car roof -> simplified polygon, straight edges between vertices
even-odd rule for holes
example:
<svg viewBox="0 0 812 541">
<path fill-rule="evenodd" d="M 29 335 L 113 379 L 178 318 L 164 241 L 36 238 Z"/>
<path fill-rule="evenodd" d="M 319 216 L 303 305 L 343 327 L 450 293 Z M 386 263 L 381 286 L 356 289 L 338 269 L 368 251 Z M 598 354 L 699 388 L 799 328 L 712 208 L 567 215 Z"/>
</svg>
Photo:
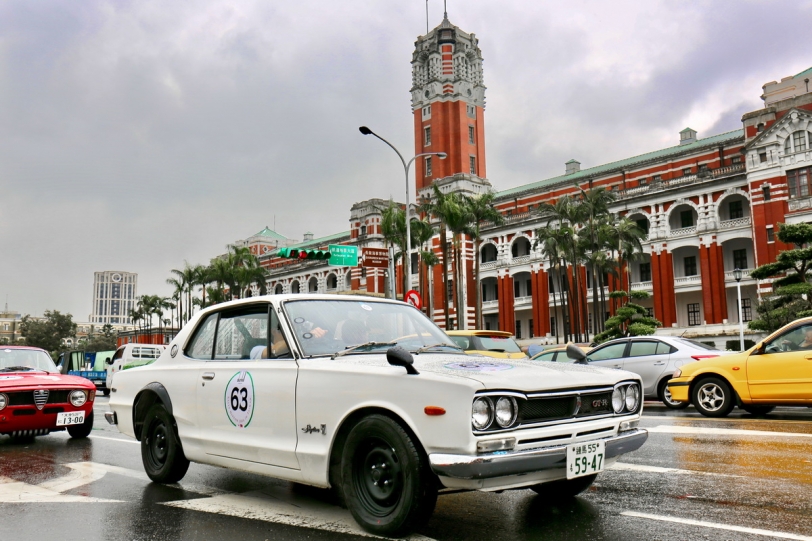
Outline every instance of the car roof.
<svg viewBox="0 0 812 541">
<path fill-rule="evenodd" d="M 243 298 L 213 305 L 201 310 L 201 313 L 217 310 L 230 307 L 261 302 L 275 302 L 277 303 L 289 301 L 318 300 L 369 302 L 392 303 L 402 305 L 413 306 L 402 301 L 372 296 L 305 293 L 290 293 L 286 294 L 272 294 Z"/>
<path fill-rule="evenodd" d="M 2 345 L 0 348 L 4 350 L 7 349 L 28 350 L 32 350 L 43 351 L 47 353 L 47 351 L 42 348 L 33 346 L 11 345 Z"/>
<path fill-rule="evenodd" d="M 488 336 L 511 337 L 513 336 L 512 333 L 505 331 L 485 330 L 468 329 L 464 330 L 450 330 L 445 332 L 450 336 Z"/>
</svg>

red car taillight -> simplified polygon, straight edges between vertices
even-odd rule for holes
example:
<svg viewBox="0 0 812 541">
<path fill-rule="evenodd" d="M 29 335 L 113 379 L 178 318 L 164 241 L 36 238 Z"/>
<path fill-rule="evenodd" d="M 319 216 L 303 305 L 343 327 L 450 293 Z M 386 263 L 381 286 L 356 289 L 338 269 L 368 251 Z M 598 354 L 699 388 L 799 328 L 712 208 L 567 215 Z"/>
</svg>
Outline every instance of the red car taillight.
<svg viewBox="0 0 812 541">
<path fill-rule="evenodd" d="M 696 361 L 708 358 L 713 358 L 719 356 L 717 355 L 703 355 L 699 354 L 701 355 L 692 355 L 691 357 Z"/>
</svg>

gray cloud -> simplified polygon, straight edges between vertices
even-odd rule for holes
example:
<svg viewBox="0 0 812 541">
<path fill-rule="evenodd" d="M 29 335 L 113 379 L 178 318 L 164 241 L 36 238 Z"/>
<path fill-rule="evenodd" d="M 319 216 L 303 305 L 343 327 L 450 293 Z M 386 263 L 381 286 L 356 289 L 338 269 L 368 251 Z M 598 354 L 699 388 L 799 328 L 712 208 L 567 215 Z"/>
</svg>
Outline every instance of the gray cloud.
<svg viewBox="0 0 812 541">
<path fill-rule="evenodd" d="M 185 261 L 203 264 L 233 241 L 270 226 L 295 239 L 309 229 L 319 237 L 347 229 L 351 203 L 371 197 L 404 199 L 403 175 L 397 157 L 379 141 L 361 136 L 356 127 L 367 124 L 407 154 L 413 151 L 410 62 L 414 39 L 426 29 L 424 4 L 363 1 L 278 3 L 59 1 L 15 1 L 0 3 L 0 248 L 6 256 L 0 268 L 0 296 L 8 295 L 10 308 L 31 314 L 57 308 L 84 319 L 90 311 L 92 272 L 111 269 L 139 272 L 139 292 L 168 294 L 165 278 Z M 577 2 L 564 4 L 471 0 L 462 7 L 449 5 L 451 22 L 478 35 L 486 62 L 488 177 L 499 190 L 563 173 L 564 162 L 575 157 L 587 167 L 676 144 L 678 131 L 690 123 L 702 136 L 737 128 L 740 114 L 759 106 L 760 84 L 803 70 L 812 63 L 802 45 L 811 2 Z M 440 23 L 442 3 L 431 0 L 430 26 Z"/>
</svg>

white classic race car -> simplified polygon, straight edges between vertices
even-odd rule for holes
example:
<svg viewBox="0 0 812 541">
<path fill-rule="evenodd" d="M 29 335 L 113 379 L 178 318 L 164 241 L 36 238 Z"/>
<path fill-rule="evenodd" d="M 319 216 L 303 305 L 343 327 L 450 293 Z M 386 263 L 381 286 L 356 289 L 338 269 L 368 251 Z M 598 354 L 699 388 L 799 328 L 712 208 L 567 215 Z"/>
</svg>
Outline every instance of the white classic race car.
<svg viewBox="0 0 812 541">
<path fill-rule="evenodd" d="M 363 528 L 378 535 L 401 535 L 420 527 L 432 514 L 440 489 L 498 490 L 524 488 L 560 497 L 574 496 L 590 486 L 599 472 L 646 441 L 647 432 L 638 427 L 642 406 L 640 377 L 628 372 L 582 365 L 468 356 L 419 310 L 398 301 L 340 295 L 275 295 L 228 302 L 201 311 L 183 329 L 155 363 L 115 373 L 107 420 L 140 441 L 144 470 L 154 482 L 171 483 L 182 479 L 191 461 L 252 472 L 320 487 L 331 487 Z"/>
</svg>

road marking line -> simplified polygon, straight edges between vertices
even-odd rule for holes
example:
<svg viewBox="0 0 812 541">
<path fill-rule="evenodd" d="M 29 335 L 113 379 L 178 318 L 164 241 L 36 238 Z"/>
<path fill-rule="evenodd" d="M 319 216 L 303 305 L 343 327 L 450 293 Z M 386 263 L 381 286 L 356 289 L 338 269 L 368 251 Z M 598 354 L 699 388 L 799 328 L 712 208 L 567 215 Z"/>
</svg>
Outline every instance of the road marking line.
<svg viewBox="0 0 812 541">
<path fill-rule="evenodd" d="M 647 428 L 649 433 L 661 433 L 680 434 L 703 435 L 744 436 L 759 437 L 780 437 L 803 438 L 812 438 L 812 434 L 785 432 L 779 432 L 752 430 L 705 427 L 677 426 L 669 425 L 658 425 L 658 426 Z"/>
<path fill-rule="evenodd" d="M 125 439 L 121 438 L 115 438 L 93 435 L 90 436 L 90 439 L 97 439 L 113 441 L 119 442 L 136 444 L 140 445 L 140 442 L 136 440 Z"/>
<path fill-rule="evenodd" d="M 57 483 L 60 479 L 64 479 L 68 488 L 61 490 L 66 490 L 92 482 L 102 477 L 107 473 L 115 474 L 147 482 L 152 482 L 144 472 L 107 464 L 90 462 L 78 462 L 63 464 L 80 475 L 70 474 L 64 477 L 46 483 Z M 181 489 L 186 491 L 209 496 L 227 494 L 230 492 L 209 486 L 190 483 L 175 483 L 165 485 L 167 486 Z M 75 486 L 69 486 L 72 479 L 75 484 Z M 86 481 L 80 484 L 81 479 Z M 44 483 L 38 486 L 43 486 Z"/>
<path fill-rule="evenodd" d="M 627 511 L 621 513 L 621 515 L 682 524 L 739 532 L 772 537 L 802 541 L 812 541 L 812 537 L 783 532 L 759 529 L 716 523 L 673 517 Z"/>
<path fill-rule="evenodd" d="M 731 474 L 699 471 L 695 470 L 690 470 L 643 465 L 617 462 L 607 469 L 611 469 L 625 471 L 632 471 L 650 473 L 667 473 L 685 475 L 694 475 L 717 476 L 738 478 L 742 478 L 743 476 Z"/>
<path fill-rule="evenodd" d="M 169 502 L 162 502 L 163 505 L 184 509 L 294 526 L 375 538 L 383 538 L 360 529 L 348 510 L 299 494 L 293 493 L 287 488 L 273 486 L 266 489 L 239 494 L 220 495 L 210 498 Z M 413 541 L 433 541 L 432 539 L 418 534 L 413 534 L 404 538 Z"/>
<path fill-rule="evenodd" d="M 45 487 L 20 482 L 10 478 L 0 476 L 0 503 L 115 503 L 124 503 L 120 500 L 87 497 L 78 495 L 63 495 L 58 492 Z"/>
</svg>

